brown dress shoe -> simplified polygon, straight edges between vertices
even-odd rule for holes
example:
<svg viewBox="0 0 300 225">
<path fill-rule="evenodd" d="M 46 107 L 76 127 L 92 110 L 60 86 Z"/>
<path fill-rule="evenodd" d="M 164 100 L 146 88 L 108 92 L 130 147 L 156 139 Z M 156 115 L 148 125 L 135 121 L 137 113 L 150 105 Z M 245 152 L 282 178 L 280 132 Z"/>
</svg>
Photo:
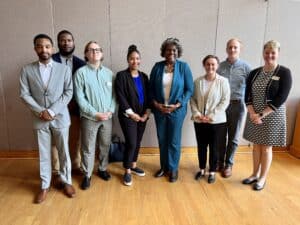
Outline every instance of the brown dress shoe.
<svg viewBox="0 0 300 225">
<path fill-rule="evenodd" d="M 74 188 L 73 186 L 69 184 L 65 184 L 64 187 L 64 193 L 70 198 L 71 198 L 75 197 L 75 193 L 76 193 Z"/>
<path fill-rule="evenodd" d="M 60 176 L 61 175 L 54 175 L 52 181 L 53 186 L 58 189 L 62 189 L 64 188 L 64 184 Z"/>
<path fill-rule="evenodd" d="M 230 166 L 226 166 L 222 173 L 222 177 L 227 178 L 231 176 L 232 174 L 232 167 Z"/>
<path fill-rule="evenodd" d="M 35 203 L 39 204 L 43 202 L 46 198 L 47 196 L 48 191 L 49 193 L 49 189 L 41 189 L 41 190 L 37 196 L 35 202 Z"/>
</svg>

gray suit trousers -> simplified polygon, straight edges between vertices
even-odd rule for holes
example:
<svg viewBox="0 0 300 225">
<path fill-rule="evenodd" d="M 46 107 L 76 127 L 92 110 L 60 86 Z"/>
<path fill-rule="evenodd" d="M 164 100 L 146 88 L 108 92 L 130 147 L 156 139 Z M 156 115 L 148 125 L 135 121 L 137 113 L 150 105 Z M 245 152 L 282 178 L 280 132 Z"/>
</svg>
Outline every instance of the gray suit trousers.
<svg viewBox="0 0 300 225">
<path fill-rule="evenodd" d="M 39 154 L 40 160 L 40 167 L 41 189 L 45 189 L 50 187 L 52 170 L 51 165 L 51 148 L 52 138 L 54 142 L 58 151 L 58 156 L 60 165 L 59 174 L 63 182 L 68 184 L 72 184 L 71 173 L 71 163 L 69 153 L 68 141 L 69 131 L 69 127 L 65 128 L 52 128 L 46 127 L 41 129 L 37 129 L 36 131 L 38 139 Z"/>
<path fill-rule="evenodd" d="M 96 141 L 100 151 L 99 154 L 99 170 L 104 172 L 107 168 L 108 162 L 109 149 L 111 141 L 112 131 L 112 119 L 104 121 L 93 121 L 82 116 L 81 121 L 81 135 L 82 147 L 82 168 L 84 172 L 85 176 L 91 177 L 93 170 L 94 166 L 96 143 Z"/>
</svg>

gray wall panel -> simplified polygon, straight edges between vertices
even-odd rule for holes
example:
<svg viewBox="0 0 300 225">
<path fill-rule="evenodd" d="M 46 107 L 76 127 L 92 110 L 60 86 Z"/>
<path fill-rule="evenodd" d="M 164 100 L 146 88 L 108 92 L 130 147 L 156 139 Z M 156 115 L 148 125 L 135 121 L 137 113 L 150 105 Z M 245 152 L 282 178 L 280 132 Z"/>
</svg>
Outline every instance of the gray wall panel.
<svg viewBox="0 0 300 225">
<path fill-rule="evenodd" d="M 287 108 L 288 136 L 288 143 L 290 143 L 292 139 L 296 113 L 297 107 L 294 107 L 299 104 L 300 89 L 298 87 L 300 83 L 300 79 L 299 75 L 300 71 L 300 66 L 299 62 L 300 56 L 300 46 L 299 42 L 300 38 L 300 30 L 297 25 L 300 20 L 299 11 L 300 13 L 300 1 L 290 0 L 273 0 L 269 2 L 269 7 L 267 21 L 267 25 L 265 41 L 269 40 L 274 39 L 280 42 L 281 44 L 279 63 L 287 67 L 291 70 L 293 78 L 293 86 L 288 100 L 286 104 Z"/>
<path fill-rule="evenodd" d="M 142 61 L 141 70 L 149 75 L 152 67 L 156 61 L 161 60 L 160 54 L 160 46 L 164 36 L 164 24 L 165 12 L 160 0 L 150 1 L 131 0 L 125 1 L 111 0 L 111 26 L 112 28 L 111 33 L 112 63 L 113 61 L 112 68 L 115 72 L 125 69 L 127 65 L 126 57 L 129 44 L 136 44 L 141 53 Z M 148 121 L 142 144 L 144 146 L 157 146 L 156 131 L 153 118 Z M 114 132 L 121 133 L 118 125 L 116 125 Z"/>
<path fill-rule="evenodd" d="M 282 45 L 280 63 L 290 67 L 294 75 L 294 87 L 300 84 L 300 79 L 295 75 L 300 73 L 299 61 L 300 55 L 299 43 L 300 31 L 295 28 L 295 21 L 299 21 L 300 3 L 295 0 L 251 0 L 213 0 L 207 1 L 155 0 L 150 2 L 145 0 L 89 0 L 84 2 L 77 0 L 21 0 L 0 1 L 0 24 L 1 30 L 0 73 L 1 79 L 0 88 L 0 149 L 6 150 L 31 149 L 36 148 L 31 121 L 31 113 L 21 102 L 19 98 L 19 73 L 22 66 L 37 59 L 33 50 L 32 39 L 36 33 L 46 33 L 52 36 L 55 41 L 57 32 L 63 29 L 68 29 L 74 34 L 76 45 L 76 54 L 82 57 L 84 45 L 90 40 L 95 39 L 103 46 L 105 59 L 104 64 L 116 72 L 126 67 L 126 52 L 129 45 L 133 43 L 137 45 L 142 55 L 142 62 L 141 69 L 149 74 L 154 62 L 161 60 L 160 53 L 160 46 L 165 37 L 176 36 L 181 40 L 184 50 L 183 60 L 187 61 L 190 65 L 195 78 L 204 73 L 200 61 L 206 54 L 215 53 L 222 59 L 226 58 L 225 45 L 227 40 L 232 37 L 238 37 L 244 42 L 244 46 L 241 57 L 249 62 L 254 67 L 263 64 L 261 55 L 263 42 L 268 39 L 278 39 Z M 288 110 L 288 141 L 290 142 L 295 118 L 296 106 L 299 102 L 299 89 L 293 88 L 287 104 Z M 194 129 L 190 120 L 190 110 L 183 128 L 183 146 L 195 146 Z M 156 131 L 154 122 L 152 117 L 148 124 L 142 146 L 157 146 Z M 121 133 L 117 124 L 115 131 Z M 248 144 L 243 140 L 241 144 Z"/>
<path fill-rule="evenodd" d="M 266 22 L 267 2 L 260 0 L 246 1 L 248 0 L 220 0 L 218 19 L 217 35 L 216 44 L 216 56 L 217 54 L 222 62 L 226 57 L 226 42 L 230 39 L 234 37 L 239 38 L 243 43 L 241 54 L 241 58 L 247 61 L 254 68 L 261 64 L 261 47 L 263 43 L 264 39 L 265 28 Z M 240 144 L 245 145 L 249 143 L 246 140 L 242 138 L 244 124 L 241 129 L 240 140 Z"/>
<path fill-rule="evenodd" d="M 0 6 L 0 20 L 1 34 L 7 34 L 0 36 L 1 50 L 0 54 L 1 60 L 1 66 L 6 107 L 6 116 L 8 127 L 9 149 L 31 149 L 35 147 L 35 143 L 32 130 L 31 120 L 31 116 L 27 108 L 21 102 L 19 98 L 19 76 L 21 67 L 25 64 L 37 59 L 35 52 L 33 50 L 33 45 L 32 40 L 35 34 L 44 32 L 52 36 L 52 17 L 51 2 L 47 0 L 36 1 L 32 0 L 21 1 L 13 0 L 11 1 L 1 1 Z"/>
<path fill-rule="evenodd" d="M 2 79 L 2 74 L 0 70 L 0 149 L 4 149 L 7 150 L 9 149 L 8 136 L 8 132 L 6 116 L 6 107 L 4 93 L 4 89 Z"/>
<path fill-rule="evenodd" d="M 172 0 L 167 0 L 166 4 L 165 33 L 165 37 L 178 37 L 183 46 L 183 53 L 182 60 L 187 61 L 192 70 L 194 79 L 205 73 L 202 66 L 202 59 L 205 55 L 214 53 L 218 8 L 218 0 L 206 1 L 200 1 L 194 0 L 190 1 Z M 182 135 L 182 146 L 196 146 L 196 142 L 193 125 L 191 118 L 190 107 L 188 104 L 188 112 L 183 126 Z"/>
<path fill-rule="evenodd" d="M 53 0 L 53 23 L 55 36 L 55 40 L 58 32 L 64 29 L 71 31 L 74 35 L 76 48 L 75 54 L 82 58 L 84 57 L 84 47 L 88 41 L 94 40 L 98 42 L 103 48 L 105 60 L 103 63 L 109 67 L 111 66 L 110 47 L 110 34 L 109 11 L 109 1 L 105 0 L 90 0 L 85 2 L 78 0 L 67 1 L 61 0 Z"/>
</svg>

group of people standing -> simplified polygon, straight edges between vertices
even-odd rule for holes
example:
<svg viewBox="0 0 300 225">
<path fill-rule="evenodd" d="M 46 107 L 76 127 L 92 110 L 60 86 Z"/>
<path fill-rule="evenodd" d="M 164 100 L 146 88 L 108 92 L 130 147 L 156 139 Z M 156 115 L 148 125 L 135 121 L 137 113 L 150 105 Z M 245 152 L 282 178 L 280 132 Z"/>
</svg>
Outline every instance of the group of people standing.
<svg viewBox="0 0 300 225">
<path fill-rule="evenodd" d="M 108 163 L 108 155 L 112 133 L 112 118 L 118 104 L 118 117 L 125 139 L 124 170 L 123 181 L 126 186 L 132 185 L 132 173 L 139 176 L 145 176 L 144 170 L 136 166 L 141 142 L 146 125 L 151 113 L 154 115 L 160 152 L 160 169 L 155 173 L 155 177 L 168 176 L 170 182 L 177 182 L 181 147 L 182 126 L 187 112 L 188 103 L 190 102 L 198 148 L 199 170 L 194 179 L 199 180 L 205 176 L 208 145 L 209 147 L 209 168 L 208 183 L 215 182 L 217 170 L 221 172 L 222 176 L 226 178 L 231 176 L 234 156 L 237 147 L 246 104 L 248 111 L 244 137 L 254 143 L 253 154 L 253 174 L 241 182 L 245 184 L 253 184 L 254 191 L 263 189 L 272 158 L 272 146 L 285 146 L 286 128 L 284 103 L 291 87 L 291 75 L 289 69 L 277 64 L 280 47 L 277 41 L 269 41 L 264 45 L 263 54 L 266 65 L 252 71 L 247 63 L 239 58 L 242 42 L 237 39 L 230 39 L 227 43 L 226 49 L 228 57 L 225 61 L 220 63 L 216 55 L 207 55 L 202 62 L 206 74 L 193 81 L 192 73 L 187 63 L 178 59 L 182 54 L 182 46 L 177 38 L 168 38 L 162 43 L 160 54 L 165 60 L 156 63 L 151 70 L 150 77 L 139 69 L 141 61 L 141 54 L 135 45 L 129 46 L 127 56 L 128 68 L 114 75 L 111 70 L 103 66 L 103 48 L 95 41 L 91 41 L 86 44 L 84 51 L 85 62 L 72 54 L 75 48 L 73 35 L 68 30 L 62 30 L 57 37 L 59 52 L 53 55 L 53 41 L 48 35 L 40 34 L 34 37 L 34 48 L 39 60 L 23 67 L 20 79 L 21 97 L 33 113 L 34 128 L 37 135 L 40 160 L 41 189 L 35 201 L 39 204 L 45 200 L 51 184 L 52 167 L 57 168 L 57 183 L 68 197 L 75 197 L 75 192 L 71 178 L 71 160 L 73 164 L 73 170 L 79 171 L 84 175 L 80 187 L 84 190 L 90 187 L 94 164 L 96 148 L 99 148 L 99 163 L 97 175 L 107 181 L 112 177 L 107 169 Z M 57 154 L 51 154 L 52 145 L 56 146 Z M 72 161 L 69 154 L 69 129 L 70 123 L 70 148 Z M 54 161 L 59 165 L 50 165 Z"/>
</svg>

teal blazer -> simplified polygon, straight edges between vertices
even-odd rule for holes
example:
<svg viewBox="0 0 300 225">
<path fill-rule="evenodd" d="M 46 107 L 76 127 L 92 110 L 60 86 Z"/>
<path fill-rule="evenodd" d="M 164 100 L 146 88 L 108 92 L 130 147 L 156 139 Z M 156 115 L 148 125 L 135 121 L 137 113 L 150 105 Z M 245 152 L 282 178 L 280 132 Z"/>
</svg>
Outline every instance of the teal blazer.
<svg viewBox="0 0 300 225">
<path fill-rule="evenodd" d="M 193 77 L 190 69 L 187 63 L 179 60 L 176 60 L 174 68 L 174 72 L 169 101 L 169 104 L 181 103 L 181 107 L 173 112 L 176 114 L 186 114 L 187 106 L 188 102 L 191 97 L 193 93 Z M 152 69 L 150 76 L 149 91 L 149 100 L 151 104 L 155 100 L 160 103 L 164 104 L 163 81 L 163 76 L 165 64 L 165 61 L 161 61 L 156 63 Z M 153 110 L 154 114 L 159 113 L 154 107 Z"/>
</svg>

